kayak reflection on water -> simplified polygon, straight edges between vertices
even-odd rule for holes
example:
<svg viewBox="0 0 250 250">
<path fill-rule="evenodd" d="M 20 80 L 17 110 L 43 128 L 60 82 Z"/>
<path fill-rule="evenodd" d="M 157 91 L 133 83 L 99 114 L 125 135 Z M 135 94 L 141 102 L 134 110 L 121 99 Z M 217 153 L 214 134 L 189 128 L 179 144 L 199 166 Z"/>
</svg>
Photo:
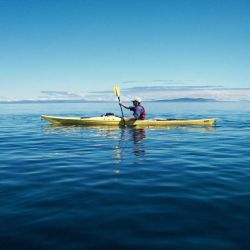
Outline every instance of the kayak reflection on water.
<svg viewBox="0 0 250 250">
<path fill-rule="evenodd" d="M 86 132 L 88 136 L 103 137 L 110 141 L 113 145 L 114 151 L 113 155 L 117 163 L 121 162 L 123 158 L 125 158 L 131 155 L 131 150 L 135 156 L 143 156 L 146 152 L 143 140 L 146 139 L 146 128 L 134 128 L 124 127 L 122 128 L 118 127 L 90 126 L 86 127 L 78 126 L 66 126 L 54 125 L 50 124 L 50 125 L 43 126 L 43 131 L 47 134 L 64 134 L 68 136 L 71 135 L 80 134 L 84 135 Z"/>
<path fill-rule="evenodd" d="M 167 131 L 172 129 L 177 130 L 185 130 L 185 132 L 210 133 L 216 131 L 217 127 L 178 127 L 174 126 L 161 128 L 138 128 L 124 127 L 96 126 L 90 126 L 86 127 L 80 126 L 67 126 L 51 125 L 43 126 L 43 132 L 47 134 L 62 134 L 68 137 L 75 137 L 75 135 L 82 140 L 86 141 L 86 154 L 88 154 L 88 146 L 87 141 L 92 141 L 91 146 L 97 150 L 100 150 L 101 145 L 110 145 L 104 150 L 110 150 L 111 145 L 111 153 L 113 157 L 114 163 L 118 165 L 122 162 L 127 160 L 131 155 L 135 155 L 138 158 L 145 156 L 147 149 L 144 139 L 152 140 L 146 134 L 147 130 L 152 132 L 156 130 L 161 129 L 161 131 L 166 131 L 166 135 L 168 135 Z M 165 140 L 170 138 L 161 138 Z"/>
<path fill-rule="evenodd" d="M 128 129 L 122 129 L 121 132 L 121 142 L 132 141 L 134 145 L 134 149 L 133 151 L 136 156 L 140 156 L 145 155 L 146 150 L 145 149 L 143 142 L 144 139 L 146 139 L 146 129 L 126 128 Z"/>
<path fill-rule="evenodd" d="M 120 138 L 118 143 L 115 148 L 114 156 L 116 165 L 117 164 L 119 164 L 123 159 L 127 159 L 131 154 L 132 153 L 137 157 L 139 157 L 144 156 L 146 152 L 143 140 L 146 139 L 146 129 L 125 128 L 121 128 L 123 129 L 120 129 Z"/>
<path fill-rule="evenodd" d="M 144 129 L 134 129 L 132 130 L 133 132 L 134 150 L 135 155 L 137 156 L 144 155 L 145 153 L 145 148 L 143 142 L 144 139 L 146 139 L 146 130 Z"/>
</svg>

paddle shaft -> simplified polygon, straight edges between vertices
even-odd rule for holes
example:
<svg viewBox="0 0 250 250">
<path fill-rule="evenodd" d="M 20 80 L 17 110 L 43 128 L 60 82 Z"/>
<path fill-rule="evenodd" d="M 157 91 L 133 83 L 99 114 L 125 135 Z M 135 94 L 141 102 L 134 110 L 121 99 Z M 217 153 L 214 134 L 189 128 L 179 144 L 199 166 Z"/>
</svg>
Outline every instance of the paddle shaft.
<svg viewBox="0 0 250 250">
<path fill-rule="evenodd" d="M 126 126 L 126 123 L 125 122 L 123 110 L 121 105 L 120 96 L 120 88 L 117 84 L 114 88 L 114 92 L 118 99 L 119 105 L 121 110 L 123 123 L 125 123 L 122 125 Z"/>
<path fill-rule="evenodd" d="M 124 115 L 123 110 L 121 105 L 119 105 L 120 107 L 122 115 L 123 121 L 124 119 Z M 118 96 L 118 98 L 119 104 L 121 104 L 120 100 L 120 96 Z"/>
</svg>

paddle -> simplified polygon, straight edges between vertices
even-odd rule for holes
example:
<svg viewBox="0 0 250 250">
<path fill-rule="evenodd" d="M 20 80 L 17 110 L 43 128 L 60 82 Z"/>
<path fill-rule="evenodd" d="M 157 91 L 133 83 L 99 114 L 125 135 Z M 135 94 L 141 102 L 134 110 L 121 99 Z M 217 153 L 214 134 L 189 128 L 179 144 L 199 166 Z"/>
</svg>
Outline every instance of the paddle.
<svg viewBox="0 0 250 250">
<path fill-rule="evenodd" d="M 119 104 L 121 103 L 120 100 L 120 87 L 117 85 L 115 85 L 114 88 L 114 92 L 118 99 L 119 105 L 121 110 L 122 116 L 122 118 L 125 126 L 125 122 L 123 110 L 121 105 Z"/>
</svg>

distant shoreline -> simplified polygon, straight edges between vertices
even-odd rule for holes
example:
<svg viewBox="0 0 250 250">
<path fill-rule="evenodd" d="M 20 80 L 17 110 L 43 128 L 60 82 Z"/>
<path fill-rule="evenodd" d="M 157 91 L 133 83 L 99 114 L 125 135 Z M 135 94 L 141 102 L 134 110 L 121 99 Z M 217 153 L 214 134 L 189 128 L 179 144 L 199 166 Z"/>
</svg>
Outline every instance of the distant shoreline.
<svg viewBox="0 0 250 250">
<path fill-rule="evenodd" d="M 26 100 L 6 101 L 2 101 L 4 100 L 0 101 L 0 104 L 44 104 L 67 103 L 112 103 L 116 101 L 107 100 L 109 101 L 91 100 Z M 150 100 L 146 100 L 142 102 L 146 103 L 145 102 L 155 103 L 176 102 L 174 103 L 181 102 L 205 103 L 218 102 L 250 102 L 250 100 L 232 100 L 224 101 L 212 99 L 200 98 L 176 98 L 174 99 L 170 99 Z"/>
</svg>

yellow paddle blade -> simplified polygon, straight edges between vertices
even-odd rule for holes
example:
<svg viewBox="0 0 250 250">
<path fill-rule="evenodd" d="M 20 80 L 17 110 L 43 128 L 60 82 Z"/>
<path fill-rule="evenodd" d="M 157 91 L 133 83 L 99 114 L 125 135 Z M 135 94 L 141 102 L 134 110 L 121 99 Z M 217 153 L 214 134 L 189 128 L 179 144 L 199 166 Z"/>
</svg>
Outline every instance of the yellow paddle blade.
<svg viewBox="0 0 250 250">
<path fill-rule="evenodd" d="M 114 88 L 114 91 L 115 95 L 119 97 L 120 95 L 120 88 L 117 84 Z"/>
</svg>

